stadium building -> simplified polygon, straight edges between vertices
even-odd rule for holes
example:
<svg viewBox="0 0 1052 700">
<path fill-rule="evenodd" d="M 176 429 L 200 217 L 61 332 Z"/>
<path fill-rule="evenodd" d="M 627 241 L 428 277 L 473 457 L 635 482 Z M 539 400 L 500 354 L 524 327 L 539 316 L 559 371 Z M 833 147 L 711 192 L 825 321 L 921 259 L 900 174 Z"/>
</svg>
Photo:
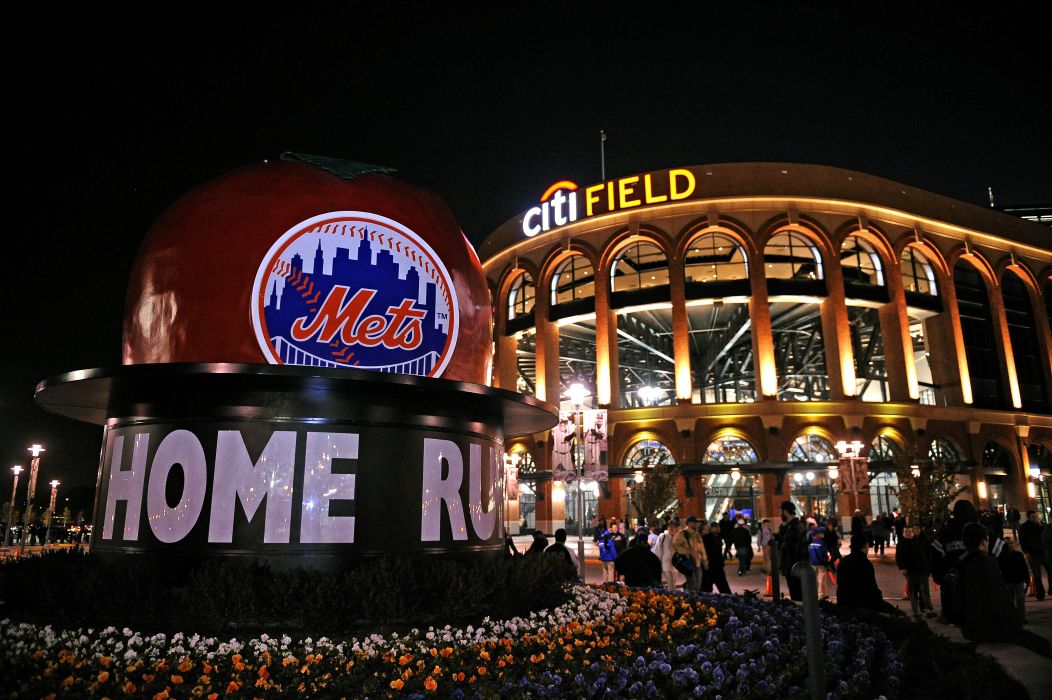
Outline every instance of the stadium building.
<svg viewBox="0 0 1052 700">
<path fill-rule="evenodd" d="M 564 180 L 544 190 L 537 205 L 496 229 L 478 249 L 494 296 L 494 385 L 534 395 L 573 411 L 566 390 L 578 382 L 587 389 L 582 409 L 606 409 L 608 481 L 582 481 L 586 517 L 632 515 L 629 495 L 656 465 L 675 465 L 676 496 L 667 508 L 712 519 L 728 508 L 777 518 L 779 502 L 791 497 L 805 511 L 845 517 L 857 506 L 868 513 L 888 512 L 897 505 L 896 465 L 927 469 L 934 463 L 955 464 L 958 483 L 982 509 L 1011 504 L 1048 513 L 1052 450 L 1052 230 L 1038 223 L 858 172 L 814 165 L 753 163 L 692 166 L 640 174 L 583 186 Z M 522 524 L 547 531 L 576 521 L 576 485 L 552 480 L 551 432 L 509 442 L 506 447 L 519 469 L 506 516 L 512 533 Z"/>
</svg>

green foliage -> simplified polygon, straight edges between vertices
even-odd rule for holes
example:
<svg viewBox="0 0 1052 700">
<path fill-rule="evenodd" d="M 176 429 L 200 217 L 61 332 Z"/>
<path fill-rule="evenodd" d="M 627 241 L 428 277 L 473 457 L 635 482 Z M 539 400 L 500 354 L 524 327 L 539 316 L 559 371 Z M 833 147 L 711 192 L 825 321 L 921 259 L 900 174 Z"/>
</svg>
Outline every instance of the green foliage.
<svg viewBox="0 0 1052 700">
<path fill-rule="evenodd" d="M 956 465 L 937 460 L 912 460 L 899 458 L 893 462 L 898 481 L 898 486 L 895 492 L 899 500 L 902 512 L 911 524 L 938 517 L 945 513 L 952 502 L 969 487 L 957 486 L 958 470 Z"/>
<path fill-rule="evenodd" d="M 645 518 L 648 523 L 655 523 L 658 519 L 658 514 L 675 496 L 676 471 L 660 464 L 647 471 L 644 481 L 632 488 L 632 504 L 638 515 Z"/>
<path fill-rule="evenodd" d="M 437 557 L 386 557 L 367 561 L 353 569 L 335 572 L 298 569 L 277 571 L 262 565 L 210 560 L 187 571 L 172 571 L 170 564 L 138 556 L 114 562 L 76 553 L 56 552 L 0 565 L 0 616 L 61 627 L 128 627 L 142 631 L 193 631 L 208 633 L 280 629 L 284 632 L 329 635 L 473 622 L 486 617 L 510 617 L 557 606 L 567 600 L 559 558 L 544 556 L 461 561 Z"/>
</svg>

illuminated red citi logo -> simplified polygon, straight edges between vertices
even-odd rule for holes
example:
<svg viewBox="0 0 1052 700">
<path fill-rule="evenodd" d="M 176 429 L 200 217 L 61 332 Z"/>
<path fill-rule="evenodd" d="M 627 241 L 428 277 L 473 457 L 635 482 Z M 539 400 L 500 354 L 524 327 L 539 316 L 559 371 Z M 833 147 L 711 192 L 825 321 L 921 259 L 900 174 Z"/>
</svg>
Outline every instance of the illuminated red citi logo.
<svg viewBox="0 0 1052 700">
<path fill-rule="evenodd" d="M 441 260 L 419 235 L 392 220 L 366 212 L 331 212 L 300 223 L 277 240 L 259 267 L 253 291 L 252 321 L 261 350 L 270 363 L 330 367 L 343 367 L 440 377 L 455 348 L 458 324 L 457 301 L 451 279 Z"/>
</svg>

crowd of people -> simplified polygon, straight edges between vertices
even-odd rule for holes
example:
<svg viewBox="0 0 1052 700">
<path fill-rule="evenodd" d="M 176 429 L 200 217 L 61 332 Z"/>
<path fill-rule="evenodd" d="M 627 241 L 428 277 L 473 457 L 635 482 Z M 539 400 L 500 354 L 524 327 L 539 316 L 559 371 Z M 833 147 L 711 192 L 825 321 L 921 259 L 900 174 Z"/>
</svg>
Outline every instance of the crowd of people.
<svg viewBox="0 0 1052 700">
<path fill-rule="evenodd" d="M 1010 506 L 1001 511 L 979 512 L 969 500 L 956 500 L 951 512 L 911 523 L 899 510 L 869 518 L 859 510 L 853 514 L 847 539 L 849 553 L 842 556 L 842 536 L 837 519 L 798 514 L 795 502 L 787 500 L 780 505 L 780 523 L 775 531 L 767 518 L 753 524 L 745 514 L 723 513 L 718 521 L 706 522 L 694 516 L 669 518 L 654 524 L 596 517 L 591 528 L 602 566 L 604 582 L 622 582 L 630 586 L 678 586 L 701 592 L 731 593 L 726 566 L 737 563 L 737 576 L 747 575 L 758 552 L 761 569 L 770 576 L 783 576 L 791 600 L 803 600 L 801 580 L 792 570 L 802 561 L 813 567 L 819 598 L 827 598 L 834 587 L 837 606 L 844 610 L 867 609 L 883 613 L 894 610 L 878 584 L 873 561 L 889 557 L 894 546 L 894 563 L 903 578 L 903 597 L 909 599 L 911 613 L 917 618 L 939 618 L 960 627 L 967 640 L 1016 642 L 1049 656 L 1048 641 L 1025 630 L 1028 589 L 1040 601 L 1052 587 L 1052 526 L 1043 525 L 1037 512 L 1022 514 Z M 566 531 L 556 530 L 554 545 L 538 532 L 527 554 L 554 554 L 565 558 L 575 577 L 580 565 L 575 554 L 565 546 Z M 940 611 L 933 605 L 932 582 L 940 593 Z"/>
</svg>

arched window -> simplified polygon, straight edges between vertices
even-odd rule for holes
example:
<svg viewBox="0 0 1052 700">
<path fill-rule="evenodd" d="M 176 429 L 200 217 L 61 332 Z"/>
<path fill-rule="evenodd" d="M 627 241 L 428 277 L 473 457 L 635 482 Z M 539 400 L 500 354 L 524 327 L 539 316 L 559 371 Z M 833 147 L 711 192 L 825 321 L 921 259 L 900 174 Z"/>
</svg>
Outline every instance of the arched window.
<svg viewBox="0 0 1052 700">
<path fill-rule="evenodd" d="M 1001 366 L 1004 356 L 999 352 L 995 340 L 998 330 L 994 322 L 985 279 L 977 267 L 962 257 L 953 268 L 953 282 L 956 294 L 969 377 L 971 381 L 973 404 L 976 408 L 1005 409 L 1009 406 L 1001 374 Z"/>
<path fill-rule="evenodd" d="M 706 449 L 703 464 L 751 464 L 759 461 L 756 453 L 750 443 L 743 439 L 732 436 L 726 436 L 715 439 Z"/>
<path fill-rule="evenodd" d="M 842 244 L 840 256 L 844 282 L 866 285 L 884 286 L 885 282 L 880 258 L 870 243 L 860 236 L 853 235 L 847 237 Z"/>
<path fill-rule="evenodd" d="M 653 243 L 638 241 L 627 246 L 616 259 L 611 268 L 611 291 L 617 292 L 632 291 L 653 287 L 667 286 L 669 282 L 668 260 L 663 251 Z"/>
<path fill-rule="evenodd" d="M 886 435 L 879 435 L 871 441 L 869 456 L 870 463 L 881 463 L 883 470 L 890 470 L 894 468 L 894 464 L 902 459 L 903 451 L 899 444 L 893 439 Z"/>
<path fill-rule="evenodd" d="M 788 454 L 788 461 L 795 462 L 834 463 L 839 462 L 839 454 L 833 445 L 829 441 L 817 434 L 808 434 L 797 437 L 790 447 Z"/>
<path fill-rule="evenodd" d="M 958 464 L 961 460 L 959 452 L 949 440 L 937 437 L 932 440 L 928 452 L 928 459 L 939 462 L 946 464 Z"/>
<path fill-rule="evenodd" d="M 532 278 L 527 272 L 522 272 L 513 283 L 508 295 L 508 320 L 527 315 L 533 311 L 535 300 L 535 286 Z"/>
<path fill-rule="evenodd" d="M 823 273 L 820 253 L 816 246 L 806 237 L 801 234 L 790 231 L 780 231 L 770 238 L 764 250 L 765 272 L 768 279 L 812 280 L 823 279 Z"/>
<path fill-rule="evenodd" d="M 1034 310 L 1028 288 L 1019 275 L 1012 271 L 1005 269 L 1001 279 L 1001 290 L 1022 403 L 1022 409 L 1027 412 L 1044 413 L 1048 410 L 1041 358 L 1042 350 L 1039 341 L 1039 329 L 1035 323 Z"/>
<path fill-rule="evenodd" d="M 594 297 L 594 270 L 590 261 L 582 255 L 574 254 L 565 260 L 558 268 L 552 277 L 551 286 L 551 304 L 556 305 Z"/>
<path fill-rule="evenodd" d="M 900 265 L 905 291 L 909 293 L 933 295 L 937 294 L 935 275 L 932 267 L 922 253 L 914 246 L 908 246 L 903 252 L 900 259 Z"/>
<path fill-rule="evenodd" d="M 518 456 L 518 471 L 520 475 L 530 475 L 535 474 L 537 470 L 535 462 L 532 456 L 526 448 L 522 444 L 513 446 L 511 454 Z"/>
<path fill-rule="evenodd" d="M 675 460 L 670 449 L 658 440 L 644 439 L 633 443 L 627 452 L 624 461 L 624 466 L 636 470 L 649 469 L 660 465 L 665 466 L 675 466 Z"/>
<path fill-rule="evenodd" d="M 748 263 L 744 250 L 729 236 L 719 233 L 706 233 L 693 240 L 688 248 L 684 264 L 686 283 L 702 283 L 748 279 Z"/>
</svg>

